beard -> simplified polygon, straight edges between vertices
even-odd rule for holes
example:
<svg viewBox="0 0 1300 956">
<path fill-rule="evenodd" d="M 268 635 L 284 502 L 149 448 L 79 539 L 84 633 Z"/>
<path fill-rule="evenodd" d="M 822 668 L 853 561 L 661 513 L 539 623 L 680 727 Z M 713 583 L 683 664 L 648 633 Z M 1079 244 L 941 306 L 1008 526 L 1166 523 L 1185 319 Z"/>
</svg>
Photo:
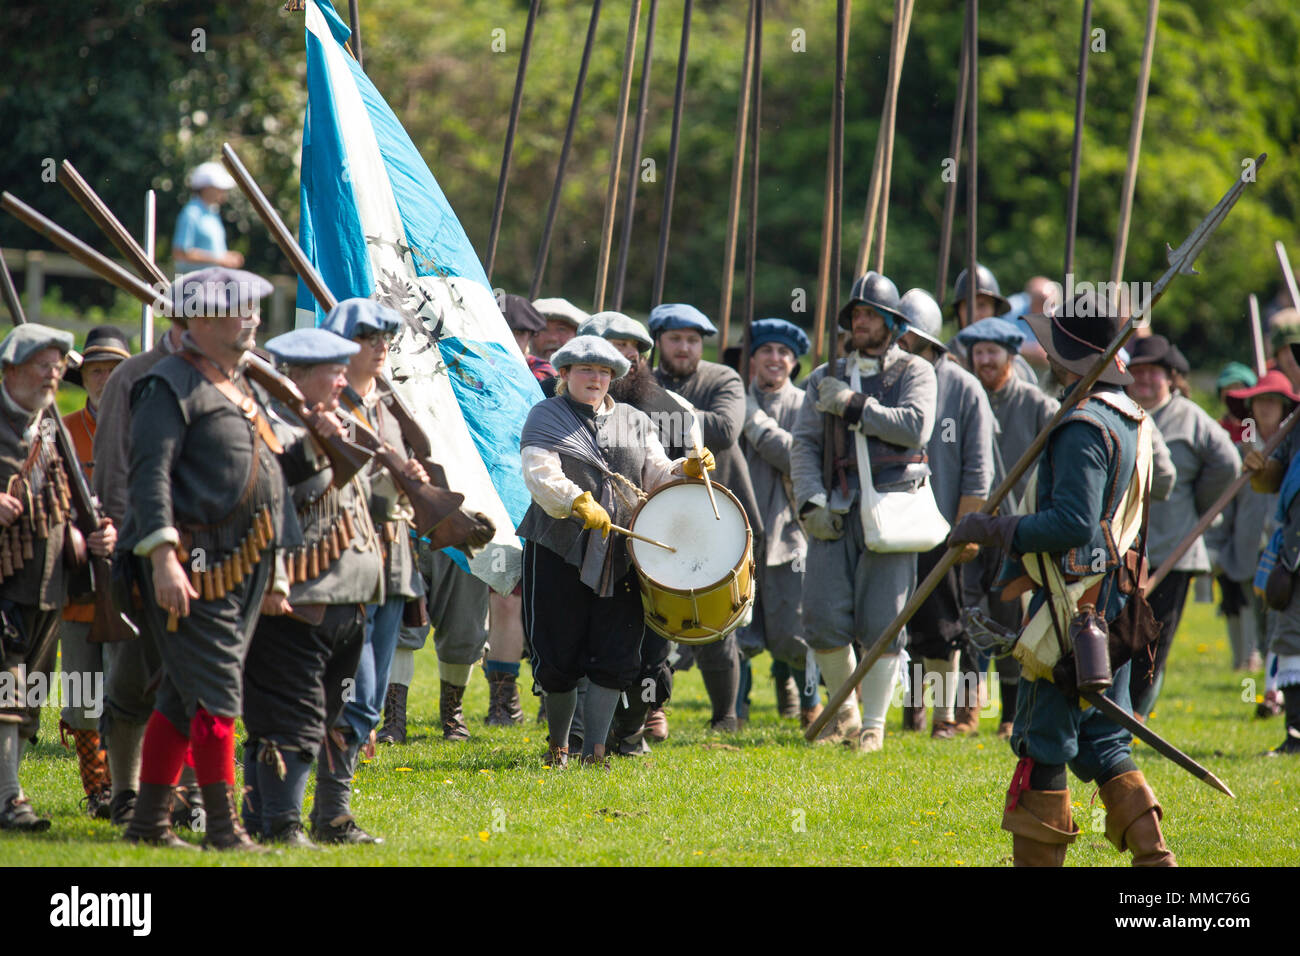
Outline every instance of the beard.
<svg viewBox="0 0 1300 956">
<path fill-rule="evenodd" d="M 658 384 L 648 364 L 640 358 L 623 377 L 612 382 L 608 393 L 615 401 L 624 403 L 642 410 L 645 402 L 654 392 Z"/>
<path fill-rule="evenodd" d="M 698 367 L 700 359 L 696 358 L 689 358 L 679 364 L 664 352 L 660 358 L 661 367 L 671 376 L 675 378 L 685 378 L 694 374 Z"/>
<path fill-rule="evenodd" d="M 891 336 L 889 329 L 885 327 L 875 334 L 864 332 L 853 332 L 851 336 L 851 350 L 861 353 L 882 349 L 888 346 Z"/>
</svg>

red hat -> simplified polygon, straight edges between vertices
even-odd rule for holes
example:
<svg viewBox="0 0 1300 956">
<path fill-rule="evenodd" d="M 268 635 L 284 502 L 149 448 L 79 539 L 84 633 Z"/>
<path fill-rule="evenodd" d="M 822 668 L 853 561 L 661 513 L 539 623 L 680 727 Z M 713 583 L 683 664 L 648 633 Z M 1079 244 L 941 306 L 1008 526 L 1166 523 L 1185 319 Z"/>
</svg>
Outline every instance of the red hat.
<svg viewBox="0 0 1300 956">
<path fill-rule="evenodd" d="M 1286 375 L 1278 369 L 1269 369 L 1254 387 L 1236 389 L 1225 392 L 1225 403 L 1231 414 L 1239 420 L 1245 420 L 1249 415 L 1249 403 L 1253 398 L 1263 394 L 1277 394 L 1294 404 L 1300 404 L 1300 396 L 1294 389 Z"/>
</svg>

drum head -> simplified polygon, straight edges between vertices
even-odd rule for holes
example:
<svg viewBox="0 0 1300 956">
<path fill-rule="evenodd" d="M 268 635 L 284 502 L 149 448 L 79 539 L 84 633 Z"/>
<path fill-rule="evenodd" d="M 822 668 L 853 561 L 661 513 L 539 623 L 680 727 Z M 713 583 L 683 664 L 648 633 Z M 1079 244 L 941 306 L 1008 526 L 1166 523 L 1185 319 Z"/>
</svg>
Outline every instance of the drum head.
<svg viewBox="0 0 1300 956">
<path fill-rule="evenodd" d="M 692 482 L 671 485 L 656 491 L 641 507 L 630 530 L 675 547 L 675 553 L 644 542 L 628 539 L 633 557 L 642 573 L 661 586 L 680 590 L 706 588 L 725 578 L 741 561 L 747 542 L 748 525 L 742 510 L 732 497 L 715 486 L 715 494 L 720 520 L 715 518 L 703 483 Z"/>
</svg>

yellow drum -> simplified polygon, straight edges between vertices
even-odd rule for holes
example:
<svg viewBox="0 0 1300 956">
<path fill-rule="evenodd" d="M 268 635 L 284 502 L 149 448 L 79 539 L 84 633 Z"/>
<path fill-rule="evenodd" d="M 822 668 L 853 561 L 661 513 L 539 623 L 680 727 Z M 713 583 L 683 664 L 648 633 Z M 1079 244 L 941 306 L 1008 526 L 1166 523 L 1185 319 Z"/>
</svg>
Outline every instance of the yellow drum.
<svg viewBox="0 0 1300 956">
<path fill-rule="evenodd" d="M 706 644 L 723 639 L 745 619 L 753 601 L 755 572 L 751 531 L 745 512 L 735 496 L 718 483 L 713 484 L 720 519 L 715 517 L 703 482 L 683 479 L 660 486 L 638 506 L 629 526 L 632 531 L 675 547 L 675 553 L 642 541 L 628 538 L 628 547 L 639 578 L 647 626 L 669 640 L 692 645 Z"/>
</svg>

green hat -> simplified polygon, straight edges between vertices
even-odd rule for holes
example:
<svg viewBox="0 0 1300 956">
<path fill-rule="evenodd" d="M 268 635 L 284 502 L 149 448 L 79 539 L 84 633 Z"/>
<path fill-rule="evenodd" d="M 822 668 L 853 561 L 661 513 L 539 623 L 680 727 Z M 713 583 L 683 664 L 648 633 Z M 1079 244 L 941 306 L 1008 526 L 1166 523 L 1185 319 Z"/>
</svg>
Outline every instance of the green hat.
<svg viewBox="0 0 1300 956">
<path fill-rule="evenodd" d="M 1216 393 L 1228 388 L 1251 388 L 1255 386 L 1258 380 L 1254 371 L 1242 363 L 1233 361 L 1227 364 L 1222 370 L 1216 380 Z"/>
<path fill-rule="evenodd" d="M 34 323 L 27 323 L 16 327 L 0 343 L 0 364 L 13 366 L 22 365 L 36 353 L 46 348 L 53 347 L 58 349 L 63 356 L 72 350 L 74 339 L 70 333 Z"/>
</svg>

